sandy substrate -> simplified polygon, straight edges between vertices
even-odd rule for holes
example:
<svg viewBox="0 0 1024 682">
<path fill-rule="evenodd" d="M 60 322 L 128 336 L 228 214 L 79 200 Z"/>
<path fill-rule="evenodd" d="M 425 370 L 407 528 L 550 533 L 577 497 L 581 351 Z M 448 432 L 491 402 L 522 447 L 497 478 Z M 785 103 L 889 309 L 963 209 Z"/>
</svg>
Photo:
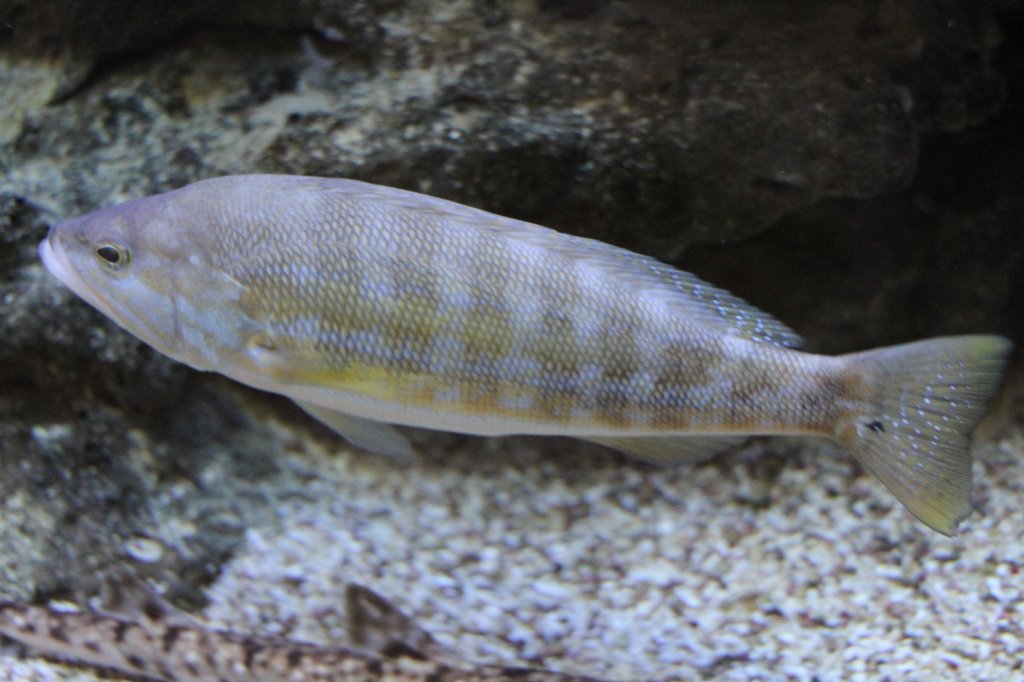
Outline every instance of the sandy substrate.
<svg viewBox="0 0 1024 682">
<path fill-rule="evenodd" d="M 1024 512 L 1021 508 L 1023 438 L 1018 434 L 981 448 L 976 459 L 976 510 L 955 539 L 945 538 L 920 525 L 849 458 L 828 446 L 779 441 L 756 443 L 713 464 L 694 468 L 654 469 L 561 439 L 450 439 L 451 448 L 436 445 L 413 463 L 403 464 L 349 451 L 336 441 L 296 439 L 289 426 L 277 425 L 288 467 L 303 484 L 267 526 L 249 529 L 246 547 L 211 588 L 207 618 L 236 629 L 324 642 L 343 641 L 343 588 L 348 581 L 363 583 L 390 599 L 443 641 L 478 662 L 526 664 L 618 680 L 739 680 L 940 679 L 1005 680 L 1020 674 L 1024 653 L 1024 575 Z M 22 658 L 14 647 L 0 648 L 0 680 L 93 680 L 89 674 Z"/>
</svg>

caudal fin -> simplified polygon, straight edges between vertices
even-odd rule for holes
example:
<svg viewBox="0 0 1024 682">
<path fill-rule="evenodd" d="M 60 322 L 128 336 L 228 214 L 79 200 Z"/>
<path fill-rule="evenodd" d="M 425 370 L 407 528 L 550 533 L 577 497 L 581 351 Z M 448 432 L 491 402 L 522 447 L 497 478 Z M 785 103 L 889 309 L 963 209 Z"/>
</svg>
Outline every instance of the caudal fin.
<svg viewBox="0 0 1024 682">
<path fill-rule="evenodd" d="M 950 536 L 971 510 L 971 475 L 970 436 L 999 384 L 1012 343 L 1002 337 L 982 335 L 938 338 L 844 356 L 853 386 L 862 401 L 861 409 L 839 422 L 836 435 L 867 469 L 874 473 L 917 518 L 939 532 Z"/>
</svg>

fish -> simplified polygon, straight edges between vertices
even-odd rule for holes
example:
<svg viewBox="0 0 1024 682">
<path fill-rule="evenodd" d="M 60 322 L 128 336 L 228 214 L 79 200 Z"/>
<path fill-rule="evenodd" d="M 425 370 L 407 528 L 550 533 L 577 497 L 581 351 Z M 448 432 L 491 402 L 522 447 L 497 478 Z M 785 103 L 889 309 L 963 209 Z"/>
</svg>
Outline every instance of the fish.
<svg viewBox="0 0 1024 682">
<path fill-rule="evenodd" d="M 170 682 L 429 682 L 603 682 L 595 678 L 529 668 L 473 664 L 440 643 L 382 596 L 362 584 L 348 583 L 345 593 L 348 644 L 333 646 L 217 629 L 177 609 L 141 580 L 124 571 L 114 571 L 103 580 L 107 584 L 101 610 L 84 609 L 67 605 L 36 605 L 14 601 L 0 601 L 0 634 L 48 657 L 81 666 Z"/>
<path fill-rule="evenodd" d="M 940 337 L 832 357 L 803 351 L 800 335 L 737 296 L 649 256 L 423 194 L 346 179 L 277 175 L 240 175 L 211 178 L 53 224 L 38 250 L 47 269 L 84 300 L 157 350 L 200 371 L 214 371 L 253 387 L 286 396 L 358 447 L 402 458 L 414 452 L 400 425 L 487 436 L 522 434 L 568 436 L 605 445 L 658 464 L 700 461 L 751 436 L 799 436 L 834 440 L 877 477 L 914 516 L 936 531 L 950 536 L 971 510 L 971 435 L 1000 383 L 1012 343 L 993 333 Z"/>
</svg>

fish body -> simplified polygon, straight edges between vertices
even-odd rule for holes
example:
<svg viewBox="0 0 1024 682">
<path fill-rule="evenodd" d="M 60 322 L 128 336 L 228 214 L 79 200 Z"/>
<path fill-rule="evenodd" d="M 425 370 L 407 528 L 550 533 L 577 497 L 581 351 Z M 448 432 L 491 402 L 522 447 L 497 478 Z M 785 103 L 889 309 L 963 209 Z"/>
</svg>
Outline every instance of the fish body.
<svg viewBox="0 0 1024 682">
<path fill-rule="evenodd" d="M 719 446 L 722 439 L 768 434 L 823 436 L 837 440 L 881 478 L 917 517 L 940 532 L 951 533 L 969 510 L 970 474 L 968 438 L 998 382 L 1011 344 L 997 336 L 951 337 L 837 357 L 799 352 L 800 337 L 780 323 L 728 293 L 646 256 L 424 195 L 350 180 L 268 175 L 218 177 L 56 224 L 39 249 L 47 267 L 75 292 L 155 348 L 198 369 L 216 371 L 252 386 L 288 396 L 357 444 L 396 455 L 409 452 L 408 442 L 387 424 L 399 424 L 485 435 L 524 434 L 566 435 L 596 441 L 660 463 L 691 459 Z"/>
<path fill-rule="evenodd" d="M 128 613 L 109 613 L 0 601 L 0 634 L 55 659 L 167 682 L 411 682 L 601 682 L 592 678 L 542 670 L 471 664 L 450 653 L 379 595 L 359 585 L 350 585 L 347 591 L 349 634 L 358 641 L 346 646 L 331 646 L 239 633 L 210 627 L 167 604 L 159 596 L 132 583 L 118 588 L 133 593 L 139 607 Z"/>
</svg>

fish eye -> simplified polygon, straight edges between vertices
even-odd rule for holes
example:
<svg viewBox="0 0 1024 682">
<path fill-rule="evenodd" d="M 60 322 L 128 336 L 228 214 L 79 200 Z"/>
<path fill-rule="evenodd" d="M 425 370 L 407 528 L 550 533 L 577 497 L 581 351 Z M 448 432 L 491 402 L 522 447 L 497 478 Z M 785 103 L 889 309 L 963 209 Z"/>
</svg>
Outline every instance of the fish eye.
<svg viewBox="0 0 1024 682">
<path fill-rule="evenodd" d="M 101 264 L 107 269 L 113 272 L 121 272 L 127 268 L 130 262 L 130 255 L 128 249 L 119 244 L 109 242 L 105 242 L 98 245 L 95 249 L 95 253 Z"/>
</svg>

